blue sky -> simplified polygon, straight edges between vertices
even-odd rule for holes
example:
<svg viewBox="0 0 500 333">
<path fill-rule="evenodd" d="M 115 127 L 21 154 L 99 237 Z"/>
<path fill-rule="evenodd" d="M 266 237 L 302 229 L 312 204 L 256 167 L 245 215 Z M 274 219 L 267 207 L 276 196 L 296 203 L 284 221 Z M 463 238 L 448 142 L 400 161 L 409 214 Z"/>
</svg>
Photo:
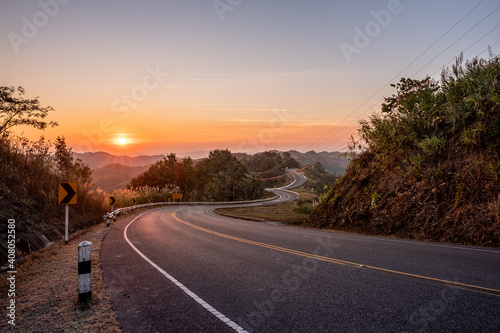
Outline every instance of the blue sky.
<svg viewBox="0 0 500 333">
<path fill-rule="evenodd" d="M 50 118 L 62 124 L 41 134 L 26 128 L 20 131 L 33 139 L 42 134 L 51 139 L 63 134 L 76 151 L 103 150 L 132 154 L 178 152 L 226 148 L 251 152 L 269 149 L 326 150 L 330 151 L 345 149 L 349 136 L 356 133 L 357 121 L 378 110 L 383 97 L 392 94 L 390 84 L 402 77 L 422 78 L 429 74 L 439 77 L 440 70 L 463 50 L 466 59 L 479 55 L 491 44 L 498 55 L 500 35 L 500 3 L 494 0 L 474 1 L 409 1 L 304 1 L 220 0 L 148 1 L 42 0 L 38 1 L 5 1 L 0 4 L 0 50 L 2 54 L 0 86 L 25 86 L 29 97 L 39 96 L 43 105 L 51 105 L 56 110 Z M 127 145 L 117 144 L 117 138 L 126 138 Z M 438 42 L 422 55 L 439 38 Z"/>
</svg>

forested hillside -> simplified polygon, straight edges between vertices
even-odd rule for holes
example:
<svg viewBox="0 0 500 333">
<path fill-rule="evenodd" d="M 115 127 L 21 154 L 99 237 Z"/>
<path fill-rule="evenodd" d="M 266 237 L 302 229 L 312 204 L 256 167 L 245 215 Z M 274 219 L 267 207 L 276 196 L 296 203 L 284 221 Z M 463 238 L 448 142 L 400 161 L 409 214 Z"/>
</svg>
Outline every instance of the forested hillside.
<svg viewBox="0 0 500 333">
<path fill-rule="evenodd" d="M 310 151 L 303 153 L 294 150 L 288 152 L 292 158 L 293 158 L 303 166 L 313 164 L 320 161 L 325 171 L 327 171 L 337 176 L 341 176 L 345 173 L 349 160 L 344 155 L 344 153 L 338 152 L 328 152 L 324 151 L 320 152 Z"/>
<path fill-rule="evenodd" d="M 0 87 L 0 219 L 5 222 L 11 219 L 15 219 L 16 248 L 19 253 L 26 253 L 42 247 L 50 242 L 60 240 L 64 234 L 64 206 L 58 204 L 58 192 L 59 182 L 78 182 L 77 204 L 71 206 L 69 231 L 73 232 L 101 222 L 104 211 L 104 198 L 91 190 L 92 179 L 90 168 L 74 158 L 71 148 L 67 146 L 64 137 L 58 137 L 55 143 L 47 142 L 43 137 L 35 142 L 13 135 L 9 130 L 14 127 L 24 125 L 43 130 L 48 126 L 58 124 L 44 121 L 53 108 L 41 106 L 38 99 L 24 99 L 24 88 Z M 6 263 L 7 247 L 7 238 L 1 240 L 0 265 Z M 7 235 L 7 223 L 1 223 L 0 234 Z"/>
<path fill-rule="evenodd" d="M 251 155 L 245 154 L 237 154 L 238 158 L 245 167 L 252 173 L 262 179 L 265 187 L 281 186 L 290 182 L 291 177 L 282 177 L 286 172 L 286 168 L 297 168 L 301 166 L 296 160 L 292 158 L 288 152 L 281 153 L 273 151 L 268 151 Z"/>
<path fill-rule="evenodd" d="M 89 168 L 72 157 L 71 148 L 67 147 L 63 138 L 58 138 L 57 142 L 53 145 L 42 139 L 36 142 L 31 142 L 22 138 L 4 136 L 0 141 L 0 217 L 4 222 L 11 218 L 16 221 L 17 250 L 21 253 L 27 253 L 43 247 L 48 243 L 60 240 L 64 237 L 64 206 L 58 204 L 58 192 L 59 182 L 76 182 L 78 187 L 77 194 L 77 204 L 71 205 L 69 231 L 71 233 L 88 227 L 101 222 L 105 211 L 103 206 L 104 200 L 103 196 L 91 191 L 91 173 Z M 5 250 L 6 244 L 4 239 L 1 244 L 3 249 L 0 256 L 0 265 L 5 262 L 7 251 Z M 0 234 L 7 235 L 7 223 L 1 223 L 0 228 Z"/>
<path fill-rule="evenodd" d="M 428 78 L 422 80 L 402 79 L 396 86 L 397 92 L 384 100 L 381 112 L 362 122 L 359 131 L 361 140 L 352 143 L 353 151 L 362 153 L 351 161 L 346 173 L 336 184 L 305 224 L 309 226 L 338 229 L 369 234 L 392 235 L 409 238 L 492 246 L 500 246 L 500 62 L 498 57 L 493 57 L 489 60 L 476 59 L 463 63 L 461 59 L 449 70 L 444 71 L 440 83 Z"/>
</svg>

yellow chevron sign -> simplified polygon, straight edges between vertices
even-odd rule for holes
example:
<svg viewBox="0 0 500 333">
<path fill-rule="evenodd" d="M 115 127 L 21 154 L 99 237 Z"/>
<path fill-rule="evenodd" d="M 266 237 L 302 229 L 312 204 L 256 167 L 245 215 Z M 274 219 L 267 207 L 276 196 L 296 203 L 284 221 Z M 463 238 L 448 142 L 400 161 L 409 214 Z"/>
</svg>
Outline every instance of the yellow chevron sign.
<svg viewBox="0 0 500 333">
<path fill-rule="evenodd" d="M 65 205 L 76 204 L 77 202 L 77 183 L 75 182 L 70 183 L 66 182 L 63 182 L 59 183 L 59 188 L 58 201 L 59 205 Z"/>
</svg>

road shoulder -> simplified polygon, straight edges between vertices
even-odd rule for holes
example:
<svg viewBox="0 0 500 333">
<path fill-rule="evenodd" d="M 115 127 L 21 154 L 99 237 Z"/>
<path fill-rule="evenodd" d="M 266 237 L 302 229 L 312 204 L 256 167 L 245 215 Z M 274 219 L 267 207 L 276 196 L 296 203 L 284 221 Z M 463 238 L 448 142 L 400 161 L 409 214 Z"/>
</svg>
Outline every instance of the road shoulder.
<svg viewBox="0 0 500 333">
<path fill-rule="evenodd" d="M 100 261 L 101 243 L 109 229 L 102 223 L 72 237 L 67 245 L 62 242 L 29 254 L 23 264 L 17 268 L 16 295 L 16 326 L 9 325 L 6 320 L 0 322 L 0 331 L 9 332 L 122 332 L 109 298 L 109 293 L 104 284 Z M 86 309 L 80 309 L 78 305 L 78 244 L 83 241 L 88 241 L 92 243 L 92 302 Z M 2 296 L 6 295 L 5 274 L 1 274 L 2 285 L 0 288 Z M 6 299 L 2 299 L 2 308 L 6 308 Z"/>
</svg>

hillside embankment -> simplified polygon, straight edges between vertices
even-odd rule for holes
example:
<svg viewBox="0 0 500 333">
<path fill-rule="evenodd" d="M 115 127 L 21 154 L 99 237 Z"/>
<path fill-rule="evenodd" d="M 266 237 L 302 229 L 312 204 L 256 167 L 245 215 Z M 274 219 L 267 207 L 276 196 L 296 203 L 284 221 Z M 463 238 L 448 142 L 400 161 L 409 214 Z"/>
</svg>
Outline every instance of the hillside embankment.
<svg viewBox="0 0 500 333">
<path fill-rule="evenodd" d="M 498 56 L 487 60 L 474 59 L 463 64 L 459 58 L 456 65 L 443 73 L 441 83 L 428 78 L 422 80 L 402 79 L 397 85 L 396 93 L 384 101 L 381 112 L 362 122 L 359 130 L 360 140 L 352 143 L 352 150 L 362 152 L 352 159 L 345 175 L 335 183 L 332 189 L 304 225 L 314 227 L 327 228 L 367 234 L 485 246 L 500 247 L 500 62 Z"/>
</svg>

